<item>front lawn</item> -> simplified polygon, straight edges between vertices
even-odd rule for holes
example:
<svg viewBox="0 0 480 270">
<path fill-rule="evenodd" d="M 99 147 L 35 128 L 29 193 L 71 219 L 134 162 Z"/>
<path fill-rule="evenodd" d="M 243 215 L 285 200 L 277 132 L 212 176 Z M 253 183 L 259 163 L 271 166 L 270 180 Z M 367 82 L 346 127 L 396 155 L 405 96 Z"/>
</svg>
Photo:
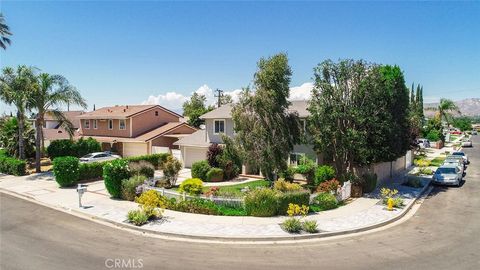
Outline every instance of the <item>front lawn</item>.
<svg viewBox="0 0 480 270">
<path fill-rule="evenodd" d="M 432 158 L 430 165 L 431 166 L 440 167 L 438 166 L 442 165 L 445 160 L 445 157 L 437 157 L 433 159 Z"/>
<path fill-rule="evenodd" d="M 270 186 L 270 182 L 266 180 L 256 180 L 258 181 L 253 181 L 251 182 L 233 185 L 225 186 L 219 186 L 219 194 L 227 194 L 233 197 L 242 197 L 243 194 L 241 190 L 247 187 L 251 190 L 260 187 L 268 187 Z M 203 187 L 204 192 L 208 191 L 211 187 Z"/>
</svg>

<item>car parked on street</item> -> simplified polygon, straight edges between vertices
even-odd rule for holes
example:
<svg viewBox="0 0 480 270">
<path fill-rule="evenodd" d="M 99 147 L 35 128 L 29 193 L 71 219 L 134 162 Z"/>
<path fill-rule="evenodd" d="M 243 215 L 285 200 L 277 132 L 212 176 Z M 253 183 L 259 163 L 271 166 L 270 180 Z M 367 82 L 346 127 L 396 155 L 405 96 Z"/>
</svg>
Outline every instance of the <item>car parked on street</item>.
<svg viewBox="0 0 480 270">
<path fill-rule="evenodd" d="M 472 130 L 472 135 L 477 135 L 478 134 L 477 130 L 473 129 L 475 130 Z"/>
<path fill-rule="evenodd" d="M 463 159 L 465 164 L 469 164 L 470 163 L 468 157 L 468 155 L 461 151 L 455 151 L 457 152 L 453 152 L 452 155 L 455 156 L 461 156 Z"/>
<path fill-rule="evenodd" d="M 449 133 L 452 133 L 450 134 L 456 135 L 460 135 L 463 133 L 460 131 L 453 131 Z"/>
<path fill-rule="evenodd" d="M 454 158 L 446 158 L 441 166 L 448 165 L 453 165 L 451 164 L 458 166 L 462 174 L 462 176 L 465 176 L 465 167 L 462 159 Z"/>
<path fill-rule="evenodd" d="M 91 153 L 84 156 L 80 158 L 80 162 L 84 163 L 99 162 L 107 161 L 122 158 L 118 155 L 115 155 L 109 152 L 94 152 L 96 153 Z"/>
<path fill-rule="evenodd" d="M 447 159 L 454 159 L 458 160 L 462 165 L 463 163 L 463 167 L 466 168 L 466 165 L 464 160 L 462 156 L 456 155 L 450 155 L 445 158 Z"/>
<path fill-rule="evenodd" d="M 453 164 L 449 164 L 447 165 L 443 165 L 438 168 L 433 176 L 433 181 L 435 184 L 450 185 L 460 186 L 463 176 L 460 170 L 457 165 Z"/>
<path fill-rule="evenodd" d="M 417 140 L 417 144 L 418 144 L 420 148 L 428 148 L 432 147 L 430 145 L 430 141 L 427 139 L 421 138 Z"/>
<path fill-rule="evenodd" d="M 462 139 L 461 143 L 462 147 L 473 147 L 472 141 L 469 139 Z"/>
</svg>

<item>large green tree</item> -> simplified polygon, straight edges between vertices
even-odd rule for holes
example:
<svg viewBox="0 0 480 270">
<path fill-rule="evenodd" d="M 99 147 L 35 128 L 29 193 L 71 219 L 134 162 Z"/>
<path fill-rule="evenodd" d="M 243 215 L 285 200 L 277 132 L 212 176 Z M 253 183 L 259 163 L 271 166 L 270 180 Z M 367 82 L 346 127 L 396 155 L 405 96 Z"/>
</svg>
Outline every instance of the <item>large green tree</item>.
<svg viewBox="0 0 480 270">
<path fill-rule="evenodd" d="M 9 156 L 19 156 L 19 130 L 18 122 L 16 117 L 2 117 L 0 120 L 0 147 L 5 149 Z M 33 157 L 34 153 L 35 131 L 27 121 L 24 127 L 23 137 L 25 156 L 28 157 Z"/>
<path fill-rule="evenodd" d="M 326 159 L 332 161 L 339 175 L 348 171 L 352 171 L 354 167 L 366 165 L 377 162 L 390 161 L 404 154 L 409 147 L 409 121 L 408 117 L 409 93 L 404 81 L 403 74 L 398 66 L 381 66 L 368 63 L 362 60 L 356 61 L 348 59 L 336 63 L 328 59 L 317 66 L 314 73 L 315 83 L 309 108 L 311 115 L 309 121 L 309 128 L 316 150 L 323 153 Z"/>
<path fill-rule="evenodd" d="M 11 43 L 9 36 L 13 35 L 12 34 L 10 31 L 9 27 L 6 23 L 4 17 L 4 16 L 1 12 L 0 15 L 0 47 L 4 49 L 5 51 L 7 44 L 10 45 Z"/>
<path fill-rule="evenodd" d="M 189 100 L 183 103 L 183 114 L 188 117 L 188 124 L 195 127 L 201 127 L 199 126 L 205 122 L 199 117 L 202 115 L 214 109 L 212 106 L 206 106 L 206 97 L 203 95 L 195 92 L 190 98 Z"/>
<path fill-rule="evenodd" d="M 290 103 L 288 99 L 290 92 L 291 71 L 286 54 L 281 53 L 268 58 L 261 58 L 258 63 L 258 69 L 254 76 L 254 93 L 248 88 L 243 90 L 238 102 L 233 107 L 232 113 L 236 134 L 235 139 L 240 148 L 245 154 L 247 163 L 256 165 L 267 179 L 273 180 L 275 174 L 285 170 L 287 166 L 286 160 L 294 145 L 299 141 L 300 133 L 298 114 L 289 110 Z"/>
<path fill-rule="evenodd" d="M 45 114 L 48 112 L 56 119 L 60 122 L 62 127 L 64 127 L 71 137 L 73 136 L 74 128 L 73 124 L 67 119 L 59 107 L 72 104 L 81 106 L 82 108 L 86 108 L 85 100 L 81 97 L 80 93 L 62 76 L 58 75 L 51 75 L 47 73 L 42 73 L 37 76 L 37 86 L 34 91 L 29 100 L 29 107 L 36 111 L 35 119 L 36 131 L 36 139 L 35 143 L 36 149 L 36 163 L 35 161 L 36 172 L 41 172 L 40 162 L 43 143 L 43 126 Z"/>
<path fill-rule="evenodd" d="M 435 117 L 436 117 L 440 120 L 445 120 L 447 124 L 447 126 L 449 126 L 451 122 L 453 117 L 451 114 L 455 112 L 460 114 L 461 113 L 459 109 L 453 101 L 449 99 L 442 98 L 439 103 L 437 107 L 431 107 L 426 109 L 428 110 L 435 111 L 436 113 Z"/>
<path fill-rule="evenodd" d="M 18 66 L 16 70 L 10 67 L 3 68 L 0 78 L 0 99 L 6 103 L 15 106 L 17 110 L 17 114 L 19 138 L 18 147 L 19 147 L 18 156 L 21 159 L 25 159 L 24 138 L 25 115 L 28 109 L 29 99 L 35 90 L 36 84 L 36 80 L 34 68 L 25 66 Z"/>
</svg>

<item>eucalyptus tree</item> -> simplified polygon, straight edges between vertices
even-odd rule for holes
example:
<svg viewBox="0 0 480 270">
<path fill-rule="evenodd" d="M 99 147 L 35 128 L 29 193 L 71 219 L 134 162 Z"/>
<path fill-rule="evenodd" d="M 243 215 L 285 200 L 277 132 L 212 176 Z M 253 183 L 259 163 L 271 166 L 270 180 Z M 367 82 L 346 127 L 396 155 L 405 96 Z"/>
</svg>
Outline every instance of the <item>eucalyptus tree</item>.
<svg viewBox="0 0 480 270">
<path fill-rule="evenodd" d="M 290 92 L 291 71 L 286 54 L 281 53 L 268 58 L 261 58 L 258 64 L 258 69 L 254 76 L 254 93 L 248 88 L 244 89 L 237 103 L 233 106 L 232 116 L 236 133 L 235 139 L 240 148 L 247 158 L 246 162 L 250 164 L 254 162 L 259 167 L 263 175 L 269 180 L 273 180 L 275 173 L 279 173 L 285 170 L 287 166 L 286 162 L 288 155 L 300 138 L 300 129 L 298 113 L 289 111 L 290 102 L 288 100 Z"/>
<path fill-rule="evenodd" d="M 1 12 L 0 15 L 0 47 L 2 47 L 5 51 L 7 44 L 10 45 L 11 43 L 9 36 L 13 35 L 12 34 L 10 31 L 9 27 L 6 23 L 4 17 L 4 16 Z"/>
<path fill-rule="evenodd" d="M 58 120 L 63 128 L 68 132 L 71 138 L 74 136 L 74 126 L 59 108 L 65 105 L 77 105 L 83 108 L 86 108 L 86 102 L 74 86 L 70 85 L 66 78 L 60 75 L 53 75 L 46 73 L 42 73 L 37 76 L 37 86 L 29 101 L 29 105 L 36 113 L 35 119 L 36 131 L 36 139 L 35 143 L 36 151 L 36 163 L 35 161 L 36 172 L 41 172 L 40 162 L 43 144 L 43 127 L 45 115 L 47 112 L 52 115 L 54 119 Z"/>
<path fill-rule="evenodd" d="M 29 99 L 34 92 L 37 84 L 36 83 L 35 69 L 33 67 L 29 67 L 22 65 L 14 69 L 10 67 L 5 67 L 2 71 L 0 78 L 0 99 L 7 104 L 15 106 L 17 110 L 18 130 L 19 135 L 18 148 L 18 156 L 21 160 L 25 158 L 24 132 L 25 120 L 25 115 L 29 108 Z"/>
</svg>

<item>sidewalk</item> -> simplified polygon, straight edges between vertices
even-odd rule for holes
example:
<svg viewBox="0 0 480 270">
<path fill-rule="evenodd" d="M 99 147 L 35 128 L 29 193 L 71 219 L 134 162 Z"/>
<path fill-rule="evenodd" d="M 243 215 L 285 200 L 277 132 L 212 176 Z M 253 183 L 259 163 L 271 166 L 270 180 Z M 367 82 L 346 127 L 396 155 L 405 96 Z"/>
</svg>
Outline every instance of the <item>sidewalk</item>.
<svg viewBox="0 0 480 270">
<path fill-rule="evenodd" d="M 194 214 L 165 210 L 164 216 L 162 220 L 150 223 L 140 227 L 136 227 L 126 222 L 126 215 L 129 210 L 137 208 L 137 204 L 133 202 L 111 199 L 105 189 L 103 181 L 88 183 L 88 192 L 83 195 L 82 202 L 85 208 L 78 208 L 78 196 L 75 188 L 59 188 L 50 172 L 21 177 L 5 175 L 0 175 L 0 189 L 30 198 L 55 208 L 61 208 L 68 211 L 75 211 L 85 214 L 94 219 L 99 219 L 113 223 L 120 226 L 138 229 L 155 233 L 171 235 L 172 234 L 197 238 L 225 238 L 236 239 L 240 238 L 251 239 L 264 239 L 268 238 L 279 239 L 299 236 L 286 233 L 278 225 L 287 217 L 273 217 L 269 218 L 216 216 Z M 386 211 L 380 201 L 378 193 L 374 193 L 367 197 L 359 198 L 346 205 L 334 210 L 326 211 L 307 216 L 306 220 L 316 220 L 321 234 L 332 234 L 349 231 L 355 231 L 371 227 L 376 227 L 382 224 L 399 218 L 405 214 L 416 199 L 428 185 L 425 185 L 424 189 L 416 189 L 404 186 L 397 183 L 391 183 L 391 188 L 396 188 L 405 200 L 405 208 L 392 211 Z M 304 235 L 308 238 L 313 235 Z"/>
</svg>

